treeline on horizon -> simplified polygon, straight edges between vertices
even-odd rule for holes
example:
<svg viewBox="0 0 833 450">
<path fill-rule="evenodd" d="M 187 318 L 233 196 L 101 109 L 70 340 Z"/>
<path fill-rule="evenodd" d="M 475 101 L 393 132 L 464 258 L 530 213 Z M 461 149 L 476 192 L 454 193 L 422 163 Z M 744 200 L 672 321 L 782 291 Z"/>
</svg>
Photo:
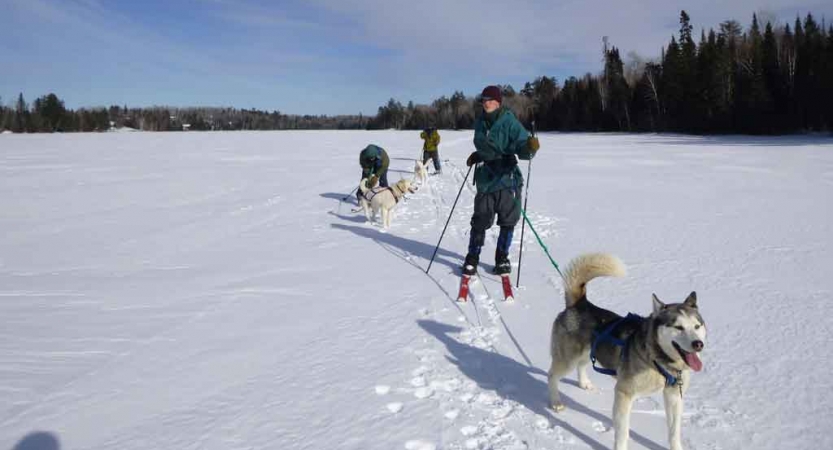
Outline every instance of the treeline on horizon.
<svg viewBox="0 0 833 450">
<path fill-rule="evenodd" d="M 503 85 L 504 103 L 528 124 L 534 120 L 540 130 L 567 131 L 616 131 L 710 133 L 779 134 L 833 130 L 833 24 L 827 28 L 809 13 L 802 21 L 798 16 L 792 26 L 774 24 L 753 14 L 751 24 L 747 30 L 736 20 L 723 21 L 717 29 L 701 30 L 698 44 L 694 39 L 690 16 L 683 10 L 680 15 L 680 29 L 656 60 L 646 60 L 632 53 L 625 64 L 618 49 L 603 39 L 604 68 L 601 73 L 568 78 L 561 84 L 553 77 L 541 76 L 517 91 L 510 85 Z M 290 115 L 253 109 L 219 108 L 130 108 L 118 106 L 69 110 L 55 94 L 47 94 L 28 105 L 21 93 L 14 105 L 5 108 L 0 100 L 0 128 L 17 132 L 96 131 L 125 127 L 148 131 L 201 130 L 363 129 L 419 129 L 431 126 L 446 129 L 470 129 L 480 111 L 478 99 L 456 90 L 450 97 L 443 96 L 428 105 L 402 104 L 394 98 L 379 108 L 376 116 L 348 115 L 336 116 Z"/>
</svg>

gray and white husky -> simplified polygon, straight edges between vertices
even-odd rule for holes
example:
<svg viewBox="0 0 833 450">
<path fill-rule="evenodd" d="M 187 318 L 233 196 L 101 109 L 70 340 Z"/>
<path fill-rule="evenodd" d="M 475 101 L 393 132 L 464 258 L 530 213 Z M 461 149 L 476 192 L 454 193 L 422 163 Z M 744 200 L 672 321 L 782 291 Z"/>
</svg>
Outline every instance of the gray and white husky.
<svg viewBox="0 0 833 450">
<path fill-rule="evenodd" d="M 605 254 L 587 254 L 573 260 L 564 275 L 566 309 L 557 316 L 552 327 L 551 344 L 552 361 L 548 381 L 551 407 L 557 412 L 565 408 L 559 393 L 559 380 L 576 366 L 580 387 L 587 390 L 594 389 L 585 371 L 592 361 L 598 371 L 616 376 L 613 421 L 616 450 L 626 450 L 629 438 L 629 422 L 632 405 L 635 398 L 663 390 L 669 440 L 671 450 L 681 450 L 682 397 L 688 386 L 691 370 L 700 371 L 703 365 L 698 355 L 703 349 L 707 330 L 697 307 L 696 293 L 692 292 L 682 303 L 664 304 L 653 294 L 653 312 L 649 317 L 642 317 L 630 314 L 624 317 L 594 305 L 586 298 L 586 283 L 599 276 L 623 276 L 625 271 L 621 261 L 614 256 Z"/>
</svg>

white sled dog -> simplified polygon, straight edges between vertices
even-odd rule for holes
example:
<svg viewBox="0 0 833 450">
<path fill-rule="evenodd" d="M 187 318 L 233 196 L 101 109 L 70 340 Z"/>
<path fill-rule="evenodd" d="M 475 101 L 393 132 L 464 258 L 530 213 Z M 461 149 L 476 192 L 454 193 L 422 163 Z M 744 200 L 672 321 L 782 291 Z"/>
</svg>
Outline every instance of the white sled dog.
<svg viewBox="0 0 833 450">
<path fill-rule="evenodd" d="M 556 412 L 566 409 L 559 395 L 559 380 L 576 366 L 580 388 L 594 389 L 585 371 L 591 363 L 596 370 L 616 377 L 613 417 L 616 450 L 626 450 L 629 439 L 629 422 L 632 405 L 635 398 L 662 390 L 664 399 L 670 445 L 671 450 L 681 450 L 682 397 L 689 385 L 691 371 L 701 371 L 702 363 L 698 355 L 703 350 L 706 336 L 705 324 L 698 310 L 696 293 L 692 292 L 682 303 L 664 304 L 653 294 L 653 312 L 647 318 L 631 314 L 624 317 L 594 305 L 586 298 L 586 283 L 599 276 L 623 276 L 625 271 L 621 261 L 614 256 L 605 254 L 587 254 L 573 260 L 565 273 L 564 282 L 566 309 L 557 316 L 552 327 L 551 342 L 552 361 L 548 379 L 550 403 Z"/>
<path fill-rule="evenodd" d="M 426 183 L 428 181 L 428 177 L 427 162 L 424 164 L 418 160 L 415 160 L 414 173 L 414 181 L 418 181 L 421 185 Z"/>
<path fill-rule="evenodd" d="M 394 208 L 406 193 L 414 193 L 416 190 L 409 179 L 402 179 L 389 187 L 375 187 L 370 190 L 367 186 L 367 178 L 361 180 L 359 188 L 362 194 L 360 197 L 360 204 L 369 223 L 376 217 L 377 212 L 381 211 L 382 225 L 384 229 L 389 229 Z"/>
</svg>

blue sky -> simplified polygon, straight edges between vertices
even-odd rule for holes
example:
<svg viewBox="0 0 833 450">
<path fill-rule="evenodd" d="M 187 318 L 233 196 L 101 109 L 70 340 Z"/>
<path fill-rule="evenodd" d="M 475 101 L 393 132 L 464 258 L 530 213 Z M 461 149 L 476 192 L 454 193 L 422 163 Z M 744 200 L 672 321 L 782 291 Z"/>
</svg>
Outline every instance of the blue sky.
<svg viewBox="0 0 833 450">
<path fill-rule="evenodd" d="M 456 90 L 475 96 L 485 84 L 511 84 L 517 88 L 541 75 L 563 78 L 601 70 L 601 36 L 606 36 L 624 55 L 633 50 L 644 57 L 655 57 L 678 29 L 679 10 L 686 9 L 697 33 L 732 17 L 747 27 L 755 11 L 789 23 L 811 11 L 817 19 L 833 17 L 833 2 L 780 0 L 764 2 L 746 0 L 685 2 L 674 0 L 613 1 L 493 0 L 285 0 L 0 0 L 0 96 L 7 105 L 22 91 L 27 101 L 53 91 L 71 107 L 117 105 L 226 106 L 271 110 L 299 114 L 372 114 L 390 98 L 424 104 Z"/>
</svg>

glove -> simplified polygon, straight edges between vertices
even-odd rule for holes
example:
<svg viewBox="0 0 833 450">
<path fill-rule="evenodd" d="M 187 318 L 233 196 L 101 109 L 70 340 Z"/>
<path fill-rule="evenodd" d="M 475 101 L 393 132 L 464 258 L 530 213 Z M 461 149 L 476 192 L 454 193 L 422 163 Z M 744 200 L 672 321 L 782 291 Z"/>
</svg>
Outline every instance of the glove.
<svg viewBox="0 0 833 450">
<path fill-rule="evenodd" d="M 502 165 L 505 167 L 513 167 L 517 165 L 517 159 L 514 154 L 508 154 L 501 157 L 502 161 Z"/>
<path fill-rule="evenodd" d="M 476 151 L 472 153 L 469 156 L 466 161 L 467 166 L 471 166 L 481 161 L 481 158 L 477 153 Z"/>
<path fill-rule="evenodd" d="M 378 181 L 378 176 L 374 175 L 369 179 L 368 184 L 368 188 L 372 189 L 373 188 L 377 185 Z"/>
<path fill-rule="evenodd" d="M 540 147 L 539 141 L 537 137 L 533 136 L 529 136 L 527 140 L 527 147 L 529 151 L 533 152 L 537 151 Z"/>
</svg>

